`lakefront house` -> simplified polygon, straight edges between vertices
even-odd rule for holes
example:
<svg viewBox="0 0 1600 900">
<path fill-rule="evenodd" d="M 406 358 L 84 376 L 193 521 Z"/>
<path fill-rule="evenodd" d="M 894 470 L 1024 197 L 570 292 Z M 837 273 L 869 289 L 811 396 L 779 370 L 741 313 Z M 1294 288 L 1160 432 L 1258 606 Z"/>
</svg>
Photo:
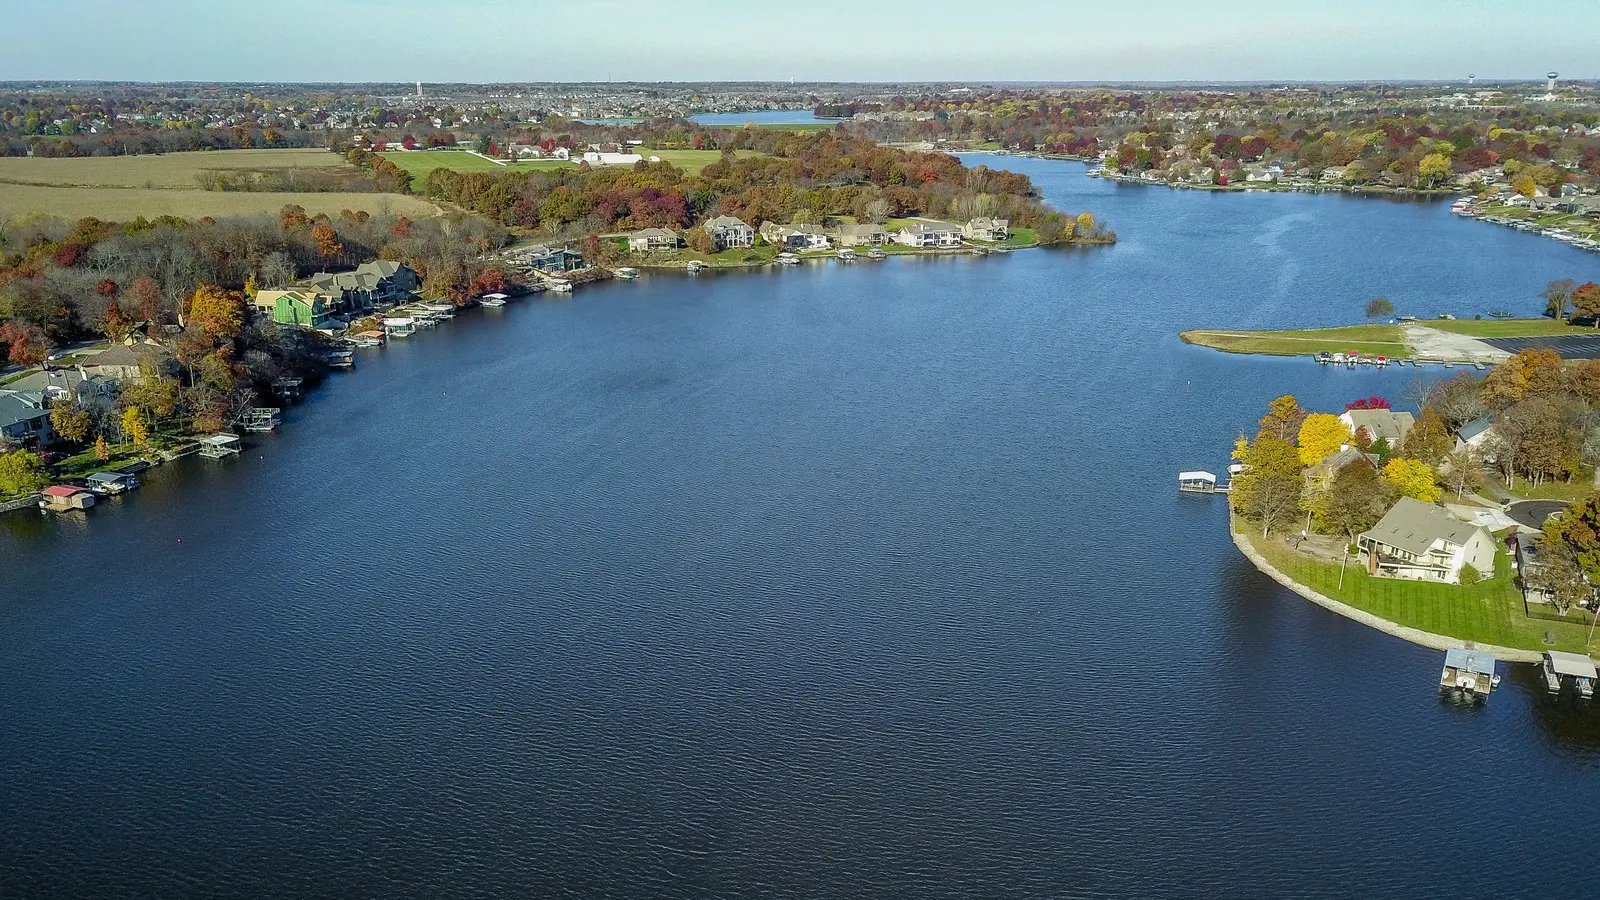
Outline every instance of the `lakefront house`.
<svg viewBox="0 0 1600 900">
<path fill-rule="evenodd" d="M 748 248 L 754 244 L 755 230 L 740 219 L 730 216 L 717 216 L 707 221 L 704 227 L 715 249 L 719 251 L 734 248 Z"/>
<path fill-rule="evenodd" d="M 978 217 L 969 220 L 963 228 L 963 235 L 970 239 L 992 242 L 1001 242 L 1009 239 L 1009 220 L 989 217 Z"/>
<path fill-rule="evenodd" d="M 1357 546 L 1371 576 L 1460 584 L 1462 570 L 1470 564 L 1484 578 L 1493 575 L 1497 543 L 1486 528 L 1459 520 L 1441 507 L 1403 496 L 1370 530 L 1358 536 Z"/>
<path fill-rule="evenodd" d="M 628 238 L 628 244 L 630 252 L 645 252 L 677 249 L 679 245 L 679 238 L 677 234 L 664 228 L 650 227 L 631 233 Z"/>
</svg>

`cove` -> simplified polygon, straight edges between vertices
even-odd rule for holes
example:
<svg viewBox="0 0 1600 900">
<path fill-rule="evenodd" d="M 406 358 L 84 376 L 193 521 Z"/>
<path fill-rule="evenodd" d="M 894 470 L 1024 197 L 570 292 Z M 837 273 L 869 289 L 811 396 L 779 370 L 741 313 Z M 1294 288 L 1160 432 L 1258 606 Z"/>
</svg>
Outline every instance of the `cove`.
<svg viewBox="0 0 1600 900">
<path fill-rule="evenodd" d="M 1556 891 L 1589 884 L 1588 859 L 1568 844 L 1506 838 L 1512 828 L 1584 829 L 1600 795 L 1600 710 L 1547 699 L 1531 668 L 1514 667 L 1488 706 L 1455 706 L 1434 692 L 1440 657 L 1307 604 L 1257 572 L 1230 544 L 1222 502 L 1175 494 L 1175 471 L 1224 462 L 1233 437 L 1282 392 L 1318 408 L 1404 387 L 1399 372 L 1324 371 L 1304 360 L 1228 356 L 1179 342 L 1182 328 L 1304 327 L 1354 321 L 1374 295 L 1463 315 L 1500 308 L 1531 316 L 1550 277 L 1600 278 L 1600 258 L 1539 238 L 1450 217 L 1447 205 L 1290 194 L 1217 195 L 1105 184 L 1070 162 L 969 157 L 1027 172 L 1058 209 L 1095 211 L 1120 233 L 1117 246 L 674 277 L 660 274 L 470 316 L 364 359 L 289 412 L 286 426 L 235 462 L 188 460 L 143 474 L 147 487 L 78 518 L 0 518 L 0 895 L 888 897 L 1262 895 L 1329 897 Z"/>
</svg>

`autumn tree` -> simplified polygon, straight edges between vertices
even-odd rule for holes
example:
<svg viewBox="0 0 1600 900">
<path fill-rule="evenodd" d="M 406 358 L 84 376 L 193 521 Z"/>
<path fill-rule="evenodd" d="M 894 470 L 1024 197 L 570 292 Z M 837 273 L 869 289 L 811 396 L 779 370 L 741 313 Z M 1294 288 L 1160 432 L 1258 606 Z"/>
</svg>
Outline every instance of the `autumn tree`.
<svg viewBox="0 0 1600 900">
<path fill-rule="evenodd" d="M 1302 422 L 1307 414 L 1293 395 L 1283 395 L 1270 402 L 1268 413 L 1259 420 L 1258 435 L 1270 436 L 1285 442 L 1290 442 L 1297 436 Z"/>
<path fill-rule="evenodd" d="M 1490 412 L 1482 400 L 1480 380 L 1469 372 L 1458 372 L 1449 379 L 1434 384 L 1428 393 L 1425 405 L 1439 413 L 1453 430 Z"/>
<path fill-rule="evenodd" d="M 1434 410 L 1425 408 L 1411 429 L 1407 431 L 1399 449 L 1400 456 L 1421 460 L 1431 466 L 1438 466 L 1452 451 L 1454 444 L 1452 433 L 1444 419 Z"/>
<path fill-rule="evenodd" d="M 149 440 L 149 429 L 141 410 L 137 407 L 130 407 L 124 411 L 121 420 L 123 434 L 127 441 L 140 445 L 146 445 Z"/>
<path fill-rule="evenodd" d="M 19 449 L 8 452 L 0 453 L 0 495 L 17 495 L 30 494 L 43 488 L 49 484 L 42 461 L 38 455 L 30 451 Z"/>
<path fill-rule="evenodd" d="M 1350 428 L 1337 416 L 1326 413 L 1311 413 L 1304 418 L 1298 432 L 1298 457 L 1301 465 L 1311 466 L 1337 451 L 1353 437 Z"/>
<path fill-rule="evenodd" d="M 157 318 L 161 310 L 163 297 L 160 287 L 152 277 L 142 276 L 133 280 L 129 285 L 125 294 L 131 304 L 131 308 L 139 321 L 149 321 Z"/>
<path fill-rule="evenodd" d="M 304 207 L 292 204 L 284 206 L 280 212 L 280 225 L 285 231 L 304 226 L 310 223 L 310 219 L 306 214 Z"/>
<path fill-rule="evenodd" d="M 1565 370 L 1561 357 L 1554 350 L 1525 348 L 1496 367 L 1483 379 L 1480 389 L 1480 397 L 1484 405 L 1492 409 L 1500 410 L 1529 397 L 1548 397 L 1562 392 L 1565 387 Z"/>
<path fill-rule="evenodd" d="M 1440 480 L 1450 490 L 1456 493 L 1458 500 L 1462 499 L 1466 491 L 1475 490 L 1483 484 L 1485 476 L 1481 458 L 1471 447 L 1463 447 L 1451 452 L 1445 459 L 1440 469 Z"/>
<path fill-rule="evenodd" d="M 471 282 L 470 291 L 473 296 L 483 296 L 487 294 L 503 292 L 507 288 L 503 272 L 497 268 L 483 270 L 475 275 Z"/>
<path fill-rule="evenodd" d="M 1403 457 L 1393 458 L 1384 466 L 1382 476 L 1398 494 L 1428 503 L 1436 502 L 1442 496 L 1433 468 L 1420 460 Z"/>
<path fill-rule="evenodd" d="M 194 294 L 189 304 L 188 323 L 197 328 L 214 340 L 232 340 L 243 326 L 245 309 L 243 299 L 240 294 L 212 285 L 202 285 Z"/>
<path fill-rule="evenodd" d="M 1590 281 L 1573 289 L 1570 298 L 1574 311 L 1574 317 L 1582 317 L 1592 321 L 1595 328 L 1600 329 L 1600 284 Z"/>
<path fill-rule="evenodd" d="M 81 444 L 89 438 L 93 425 L 93 417 L 86 411 L 78 410 L 73 402 L 68 400 L 55 403 L 50 410 L 50 422 L 57 434 L 74 444 Z"/>
<path fill-rule="evenodd" d="M 107 301 L 105 312 L 105 333 L 111 340 L 120 342 L 125 339 L 131 328 L 132 324 L 123 312 L 117 299 L 113 298 Z"/>
<path fill-rule="evenodd" d="M 337 231 L 331 225 L 319 224 L 312 228 L 311 236 L 318 255 L 326 261 L 332 261 L 340 257 L 343 251 L 343 247 L 339 240 Z"/>
<path fill-rule="evenodd" d="M 1600 495 L 1591 495 L 1569 508 L 1559 520 L 1545 522 L 1541 559 L 1546 575 L 1556 582 L 1569 582 L 1564 586 L 1558 583 L 1545 584 L 1557 593 L 1556 604 L 1562 611 L 1573 603 L 1593 596 L 1593 584 L 1600 584 Z"/>
<path fill-rule="evenodd" d="M 1296 448 L 1287 441 L 1267 433 L 1265 428 L 1244 454 L 1243 462 L 1248 468 L 1232 480 L 1231 501 L 1242 516 L 1261 524 L 1264 539 L 1272 527 L 1299 512 L 1304 485 Z"/>
<path fill-rule="evenodd" d="M 111 455 L 110 447 L 104 435 L 96 435 L 94 450 L 96 458 L 103 460 L 109 460 Z"/>
<path fill-rule="evenodd" d="M 688 230 L 685 235 L 686 242 L 689 249 L 697 253 L 708 254 L 713 251 L 713 244 L 710 234 L 701 226 L 697 226 Z"/>
<path fill-rule="evenodd" d="M 14 364 L 28 366 L 40 364 L 46 360 L 54 346 L 43 329 L 36 325 L 11 322 L 0 325 L 0 342 L 9 345 L 8 359 Z"/>
<path fill-rule="evenodd" d="M 1375 298 L 1368 302 L 1365 309 L 1366 318 L 1377 318 L 1391 316 L 1394 312 L 1394 306 L 1390 301 L 1384 298 Z"/>
<path fill-rule="evenodd" d="M 1313 503 L 1313 515 L 1320 529 L 1345 536 L 1347 542 L 1353 542 L 1357 535 L 1372 528 L 1393 503 L 1395 491 L 1365 458 L 1350 462 L 1336 473 L 1329 486 Z"/>
</svg>

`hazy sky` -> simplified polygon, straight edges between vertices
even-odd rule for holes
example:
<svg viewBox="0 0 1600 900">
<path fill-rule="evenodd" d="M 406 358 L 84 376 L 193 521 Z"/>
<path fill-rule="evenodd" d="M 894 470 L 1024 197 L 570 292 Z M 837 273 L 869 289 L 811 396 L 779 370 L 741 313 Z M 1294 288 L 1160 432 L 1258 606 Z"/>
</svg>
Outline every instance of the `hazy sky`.
<svg viewBox="0 0 1600 900">
<path fill-rule="evenodd" d="M 789 80 L 1244 80 L 1455 79 L 1473 71 L 1483 78 L 1533 78 L 1551 69 L 1579 79 L 1599 76 L 1600 0 L 1370 0 L 1100 0 L 1090 3 L 1001 0 L 806 0 L 784 3 L 761 0 L 277 0 L 0 0 L 2 30 L 38 39 L 9 41 L 0 59 L 0 79 L 367 81 Z"/>
</svg>

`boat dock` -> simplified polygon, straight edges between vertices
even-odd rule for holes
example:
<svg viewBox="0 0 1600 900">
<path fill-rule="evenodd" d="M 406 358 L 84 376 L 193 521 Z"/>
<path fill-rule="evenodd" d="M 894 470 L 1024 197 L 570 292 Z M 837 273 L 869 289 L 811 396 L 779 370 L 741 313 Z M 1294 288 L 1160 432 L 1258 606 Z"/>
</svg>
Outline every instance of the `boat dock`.
<svg viewBox="0 0 1600 900">
<path fill-rule="evenodd" d="M 1439 684 L 1441 690 L 1458 690 L 1477 697 L 1487 697 L 1493 689 L 1499 685 L 1501 679 L 1495 672 L 1497 660 L 1494 655 L 1482 651 L 1457 648 L 1447 649 Z"/>
<path fill-rule="evenodd" d="M 198 439 L 200 455 L 210 459 L 220 459 L 230 456 L 240 454 L 242 447 L 241 438 L 237 435 L 229 433 L 220 433 L 202 437 Z"/>
<path fill-rule="evenodd" d="M 1188 471 L 1179 473 L 1179 491 L 1183 493 L 1197 493 L 1206 494 L 1229 493 L 1231 489 L 1231 480 L 1227 483 L 1218 485 L 1216 474 L 1204 471 Z"/>
<path fill-rule="evenodd" d="M 1561 651 L 1545 651 L 1541 671 L 1549 693 L 1559 693 L 1564 683 L 1570 679 L 1580 697 L 1587 699 L 1593 697 L 1597 679 L 1597 670 L 1594 661 L 1586 655 Z"/>
</svg>

